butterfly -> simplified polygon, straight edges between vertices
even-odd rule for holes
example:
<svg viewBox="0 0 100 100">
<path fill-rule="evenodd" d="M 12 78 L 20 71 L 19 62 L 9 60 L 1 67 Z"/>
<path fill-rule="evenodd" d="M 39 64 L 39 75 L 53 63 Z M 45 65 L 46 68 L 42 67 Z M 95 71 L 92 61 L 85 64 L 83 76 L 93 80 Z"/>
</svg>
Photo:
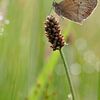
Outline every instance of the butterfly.
<svg viewBox="0 0 100 100">
<path fill-rule="evenodd" d="M 53 2 L 53 4 L 52 4 L 54 8 L 56 13 L 60 16 L 62 16 L 75 22 L 76 22 L 80 23 L 88 17 L 93 11 L 97 5 L 97 0 L 62 0 L 64 1 L 59 2 L 61 3 Z"/>
</svg>

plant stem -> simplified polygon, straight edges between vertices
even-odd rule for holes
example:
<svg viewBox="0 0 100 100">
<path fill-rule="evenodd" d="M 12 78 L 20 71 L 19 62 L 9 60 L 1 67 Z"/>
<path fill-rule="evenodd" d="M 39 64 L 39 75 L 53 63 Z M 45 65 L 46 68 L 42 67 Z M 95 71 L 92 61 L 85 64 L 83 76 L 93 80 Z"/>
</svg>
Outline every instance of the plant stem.
<svg viewBox="0 0 100 100">
<path fill-rule="evenodd" d="M 66 61 L 65 60 L 64 54 L 63 53 L 61 49 L 59 51 L 64 64 L 64 66 L 67 78 L 69 83 L 70 89 L 72 96 L 73 100 L 75 100 L 74 93 L 74 91 L 71 80 L 70 73 L 68 69 L 68 65 Z"/>
<path fill-rule="evenodd" d="M 100 91 L 100 71 L 98 74 L 98 100 L 100 100 L 100 93 L 99 95 Z"/>
</svg>

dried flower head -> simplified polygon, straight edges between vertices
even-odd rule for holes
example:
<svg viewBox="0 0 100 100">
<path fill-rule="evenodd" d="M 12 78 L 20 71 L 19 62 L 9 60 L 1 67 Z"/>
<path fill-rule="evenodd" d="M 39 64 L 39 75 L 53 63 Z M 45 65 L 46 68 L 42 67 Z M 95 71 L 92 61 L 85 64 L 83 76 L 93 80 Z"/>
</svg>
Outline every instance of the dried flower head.
<svg viewBox="0 0 100 100">
<path fill-rule="evenodd" d="M 55 17 L 51 15 L 49 16 L 48 16 L 45 22 L 45 33 L 49 41 L 52 45 L 50 46 L 54 49 L 52 50 L 57 50 L 61 49 L 64 45 L 64 38 L 61 34 L 60 31 L 60 27 L 58 22 L 55 18 Z"/>
</svg>

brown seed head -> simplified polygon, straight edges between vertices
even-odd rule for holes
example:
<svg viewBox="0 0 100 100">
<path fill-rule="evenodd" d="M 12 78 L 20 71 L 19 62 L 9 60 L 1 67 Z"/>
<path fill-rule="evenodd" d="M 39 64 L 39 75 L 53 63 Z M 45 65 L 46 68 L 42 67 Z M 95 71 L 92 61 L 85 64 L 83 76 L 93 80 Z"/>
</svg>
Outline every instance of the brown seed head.
<svg viewBox="0 0 100 100">
<path fill-rule="evenodd" d="M 49 16 L 48 16 L 45 22 L 45 33 L 47 37 L 49 42 L 53 45 L 50 46 L 54 49 L 52 50 L 57 50 L 61 49 L 64 45 L 64 38 L 60 33 L 60 27 L 58 22 L 55 18 L 55 17 L 51 15 Z"/>
</svg>

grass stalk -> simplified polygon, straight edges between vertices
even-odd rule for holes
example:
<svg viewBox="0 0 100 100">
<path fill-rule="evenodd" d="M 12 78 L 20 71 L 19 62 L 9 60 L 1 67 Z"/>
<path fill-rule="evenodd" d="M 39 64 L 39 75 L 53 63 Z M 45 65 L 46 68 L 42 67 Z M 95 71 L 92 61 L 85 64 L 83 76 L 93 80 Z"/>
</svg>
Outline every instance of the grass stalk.
<svg viewBox="0 0 100 100">
<path fill-rule="evenodd" d="M 75 100 L 74 91 L 71 79 L 70 73 L 68 69 L 68 65 L 67 61 L 66 61 L 62 50 L 60 49 L 59 51 L 63 62 L 66 74 L 69 84 L 70 89 L 72 96 L 73 99 L 71 100 Z"/>
<path fill-rule="evenodd" d="M 100 73 L 99 71 L 98 80 L 98 100 L 100 100 Z"/>
</svg>

